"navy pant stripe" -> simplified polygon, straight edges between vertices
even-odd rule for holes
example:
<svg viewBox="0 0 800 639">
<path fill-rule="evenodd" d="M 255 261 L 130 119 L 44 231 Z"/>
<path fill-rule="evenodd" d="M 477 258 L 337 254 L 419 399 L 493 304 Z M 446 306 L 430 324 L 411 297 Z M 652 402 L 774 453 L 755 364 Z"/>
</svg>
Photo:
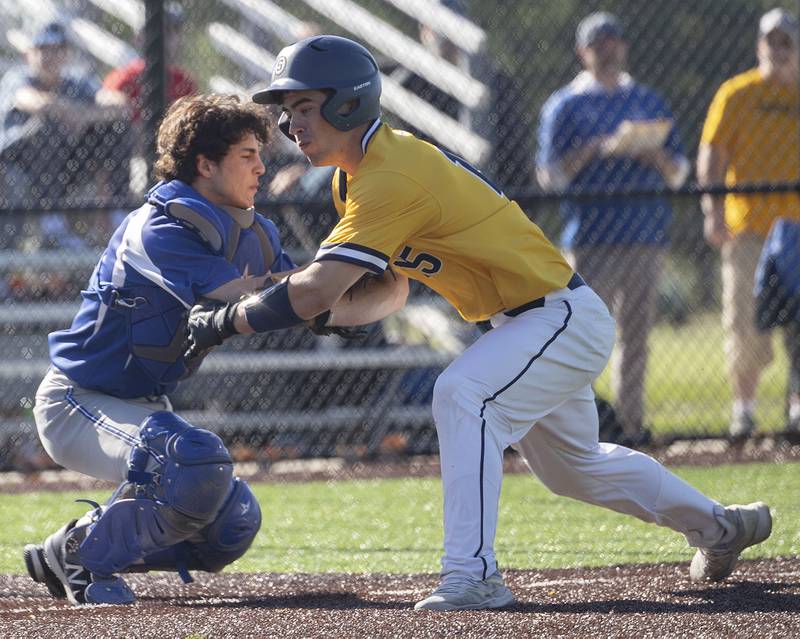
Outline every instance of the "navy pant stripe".
<svg viewBox="0 0 800 639">
<path fill-rule="evenodd" d="M 492 401 L 496 400 L 498 396 L 510 388 L 529 370 L 532 365 L 567 327 L 572 315 L 572 309 L 568 301 L 563 301 L 567 309 L 567 314 L 562 325 L 530 360 L 520 372 L 507 384 L 488 398 L 484 400 L 481 408 L 480 415 L 482 421 L 481 428 L 481 445 L 479 469 L 480 527 L 480 540 L 478 548 L 473 556 L 478 558 L 482 551 L 484 542 L 483 522 L 484 516 L 484 488 L 483 483 L 485 452 L 486 421 L 484 415 L 487 404 Z M 482 579 L 486 578 L 487 565 L 485 559 L 481 558 L 484 566 Z"/>
</svg>

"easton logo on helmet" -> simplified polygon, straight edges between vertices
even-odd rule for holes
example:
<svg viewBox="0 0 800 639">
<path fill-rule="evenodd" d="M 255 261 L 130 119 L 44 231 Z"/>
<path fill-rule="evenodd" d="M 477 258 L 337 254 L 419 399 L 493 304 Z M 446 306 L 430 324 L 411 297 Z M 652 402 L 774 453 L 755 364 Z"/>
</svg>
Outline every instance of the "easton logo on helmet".
<svg viewBox="0 0 800 639">
<path fill-rule="evenodd" d="M 367 81 L 367 82 L 362 83 L 353 87 L 354 92 L 371 85 L 371 81 Z"/>
<path fill-rule="evenodd" d="M 278 75 L 282 74 L 286 67 L 287 60 L 285 56 L 279 56 L 276 61 L 275 66 L 273 73 L 273 77 L 280 76 Z"/>
</svg>

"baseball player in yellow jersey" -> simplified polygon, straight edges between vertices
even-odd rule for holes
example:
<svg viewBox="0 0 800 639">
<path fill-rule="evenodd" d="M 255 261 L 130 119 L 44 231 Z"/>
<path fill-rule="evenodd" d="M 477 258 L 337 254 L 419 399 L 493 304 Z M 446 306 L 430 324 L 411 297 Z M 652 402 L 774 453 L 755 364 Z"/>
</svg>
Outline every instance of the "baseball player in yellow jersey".
<svg viewBox="0 0 800 639">
<path fill-rule="evenodd" d="M 256 102 L 281 104 L 283 113 L 279 124 L 315 166 L 337 166 L 332 189 L 340 219 L 309 266 L 263 292 L 215 310 L 193 309 L 190 319 L 190 350 L 203 350 L 236 333 L 263 332 L 310 323 L 318 328 L 362 324 L 380 319 L 406 303 L 408 278 L 416 279 L 445 296 L 468 321 L 488 320 L 492 327 L 440 375 L 434 390 L 433 410 L 439 441 L 444 499 L 444 552 L 440 588 L 416 605 L 416 609 L 444 610 L 498 608 L 515 602 L 498 569 L 494 547 L 504 448 L 515 445 L 537 477 L 553 491 L 681 531 L 698 550 L 689 572 L 696 580 L 721 580 L 731 573 L 741 550 L 766 538 L 772 529 L 769 508 L 762 503 L 724 508 L 676 477 L 652 458 L 627 448 L 598 442 L 598 420 L 591 383 L 606 365 L 614 340 L 615 325 L 605 306 L 520 208 L 464 161 L 406 133 L 394 130 L 380 121 L 380 76 L 371 54 L 359 44 L 336 36 L 318 36 L 289 46 L 278 55 L 270 87 L 254 96 Z M 368 272 L 382 278 L 352 297 L 344 294 Z"/>
</svg>

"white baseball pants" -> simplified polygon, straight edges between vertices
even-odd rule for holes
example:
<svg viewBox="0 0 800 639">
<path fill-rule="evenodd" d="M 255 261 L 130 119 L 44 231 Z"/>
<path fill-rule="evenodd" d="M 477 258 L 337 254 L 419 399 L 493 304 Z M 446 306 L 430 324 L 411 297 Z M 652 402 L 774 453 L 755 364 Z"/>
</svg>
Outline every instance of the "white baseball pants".
<svg viewBox="0 0 800 639">
<path fill-rule="evenodd" d="M 172 409 L 166 396 L 125 400 L 78 386 L 58 369 L 51 367 L 38 388 L 33 412 L 41 442 L 46 451 L 55 462 L 64 467 L 98 479 L 120 482 L 127 478 L 129 452 L 138 444 L 141 423 L 152 413 Z"/>
<path fill-rule="evenodd" d="M 433 411 L 439 440 L 444 500 L 444 552 L 441 575 L 464 574 L 483 580 L 497 569 L 494 546 L 502 478 L 503 450 L 512 445 L 520 452 L 535 475 L 553 492 L 622 512 L 682 532 L 692 546 L 713 546 L 725 533 L 715 517 L 722 507 L 665 469 L 651 457 L 620 446 L 598 442 L 598 419 L 591 383 L 605 368 L 614 343 L 615 324 L 602 300 L 586 285 L 573 291 L 565 288 L 546 296 L 544 305 L 512 318 L 500 313 L 492 318 L 493 329 L 475 342 L 441 374 L 434 388 Z"/>
</svg>

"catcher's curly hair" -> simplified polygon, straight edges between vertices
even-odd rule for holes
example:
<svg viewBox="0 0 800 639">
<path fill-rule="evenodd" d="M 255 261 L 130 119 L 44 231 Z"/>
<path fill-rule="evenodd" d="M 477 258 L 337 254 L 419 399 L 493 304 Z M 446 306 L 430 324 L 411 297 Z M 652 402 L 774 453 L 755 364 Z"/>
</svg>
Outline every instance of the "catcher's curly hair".
<svg viewBox="0 0 800 639">
<path fill-rule="evenodd" d="M 270 138 L 271 117 L 264 107 L 253 103 L 242 103 L 237 95 L 205 94 L 180 98 L 170 107 L 160 125 L 157 137 L 157 159 L 154 166 L 154 172 L 157 179 L 166 181 L 177 179 L 189 184 L 193 183 L 198 176 L 197 167 L 197 156 L 201 155 L 214 162 L 220 161 L 227 153 L 230 147 L 239 142 L 248 134 L 252 133 L 260 143 L 266 144 Z"/>
</svg>

